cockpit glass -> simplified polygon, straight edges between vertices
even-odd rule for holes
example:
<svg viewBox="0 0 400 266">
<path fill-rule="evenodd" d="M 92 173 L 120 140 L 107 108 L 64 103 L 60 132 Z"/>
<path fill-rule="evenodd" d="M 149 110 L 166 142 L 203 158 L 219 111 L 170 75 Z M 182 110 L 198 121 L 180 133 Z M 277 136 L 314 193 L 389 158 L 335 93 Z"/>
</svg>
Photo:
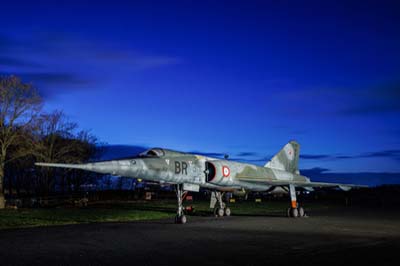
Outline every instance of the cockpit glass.
<svg viewBox="0 0 400 266">
<path fill-rule="evenodd" d="M 161 149 L 156 148 L 154 149 L 150 149 L 144 152 L 139 155 L 141 157 L 149 158 L 160 157 L 165 155 L 164 151 Z"/>
</svg>

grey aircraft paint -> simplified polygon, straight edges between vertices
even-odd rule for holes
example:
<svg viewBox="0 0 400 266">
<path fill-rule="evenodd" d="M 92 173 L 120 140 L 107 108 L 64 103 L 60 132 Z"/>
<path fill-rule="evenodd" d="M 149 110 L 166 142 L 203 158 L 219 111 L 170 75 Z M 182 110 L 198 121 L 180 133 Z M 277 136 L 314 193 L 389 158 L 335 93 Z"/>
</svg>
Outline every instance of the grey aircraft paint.
<svg viewBox="0 0 400 266">
<path fill-rule="evenodd" d="M 291 141 L 263 167 L 245 163 L 180 152 L 159 148 L 150 149 L 131 159 L 115 160 L 82 164 L 40 163 L 35 164 L 39 166 L 80 169 L 94 172 L 168 183 L 177 185 L 178 203 L 178 222 L 186 223 L 186 216 L 184 221 L 180 220 L 183 215 L 181 197 L 183 191 L 198 191 L 202 187 L 215 191 L 222 215 L 228 209 L 222 201 L 221 192 L 232 191 L 268 191 L 276 187 L 286 187 L 291 191 L 292 210 L 303 210 L 297 208 L 296 195 L 294 191 L 295 187 L 302 187 L 311 191 L 313 187 L 328 187 L 337 186 L 345 190 L 358 185 L 315 182 L 311 182 L 309 178 L 301 175 L 298 168 L 300 146 L 296 141 Z M 298 217 L 295 213 L 289 216 Z"/>
</svg>

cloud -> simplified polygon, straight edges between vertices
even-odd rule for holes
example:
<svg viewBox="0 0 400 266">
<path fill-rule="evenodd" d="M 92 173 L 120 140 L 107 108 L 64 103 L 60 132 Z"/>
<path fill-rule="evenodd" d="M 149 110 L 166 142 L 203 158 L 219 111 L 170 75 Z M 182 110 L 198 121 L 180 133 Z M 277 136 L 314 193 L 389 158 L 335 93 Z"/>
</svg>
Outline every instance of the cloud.
<svg viewBox="0 0 400 266">
<path fill-rule="evenodd" d="M 299 154 L 300 159 L 306 160 L 325 161 L 330 161 L 343 160 L 365 158 L 386 158 L 396 160 L 400 160 L 400 150 L 395 149 L 391 150 L 385 150 L 372 152 L 368 152 L 351 155 L 335 154 Z M 236 157 L 231 157 L 230 160 L 261 164 L 262 164 L 270 160 L 274 156 L 259 156 L 259 153 L 255 152 L 241 152 L 237 153 Z M 224 154 L 212 154 L 209 156 L 215 155 L 222 158 Z"/>
<path fill-rule="evenodd" d="M 300 154 L 300 156 L 298 156 L 302 159 L 309 160 L 335 160 L 348 159 L 361 158 L 361 155 L 337 155 L 319 154 Z"/>
<path fill-rule="evenodd" d="M 309 154 L 300 154 L 300 156 L 299 157 L 303 159 L 330 159 L 333 157 L 329 155 L 317 154 L 313 155 Z"/>
<path fill-rule="evenodd" d="M 77 89 L 84 90 L 93 88 L 98 86 L 87 86 L 95 84 L 104 84 L 116 80 L 120 81 L 131 78 L 134 72 L 148 71 L 182 63 L 179 57 L 161 54 L 145 53 L 128 46 L 83 38 L 73 35 L 48 33 L 50 34 L 36 34 L 16 39 L 0 34 L 0 63 L 3 72 L 21 76 L 25 82 L 32 82 L 39 85 L 45 96 L 52 96 L 57 93 L 68 93 Z M 40 69 L 32 69 L 40 67 Z"/>
<path fill-rule="evenodd" d="M 399 104 L 392 102 L 394 103 L 384 103 L 372 104 L 368 104 L 364 106 L 359 106 L 339 111 L 338 113 L 344 115 L 369 115 L 386 113 L 399 112 L 400 110 L 400 106 L 397 105 Z"/>
<path fill-rule="evenodd" d="M 129 157 L 133 157 L 144 151 L 148 149 L 149 148 L 144 146 L 124 145 L 105 145 L 97 147 L 99 150 L 101 155 L 99 160 L 110 160 Z"/>
<path fill-rule="evenodd" d="M 324 173 L 330 171 L 330 170 L 326 168 L 314 167 L 316 168 L 306 169 L 302 169 L 301 172 L 302 174 L 310 177 L 312 176 L 316 176 Z"/>
<path fill-rule="evenodd" d="M 196 154 L 197 154 L 209 157 L 224 158 L 225 154 L 223 153 L 211 152 L 207 152 L 193 151 L 191 151 L 187 153 Z"/>
<path fill-rule="evenodd" d="M 366 86 L 342 87 L 331 88 L 329 87 L 317 87 L 297 89 L 289 88 L 282 90 L 272 88 L 272 95 L 276 98 L 275 102 L 279 104 L 281 98 L 285 101 L 277 106 L 285 106 L 285 108 L 278 108 L 279 111 L 289 115 L 310 115 L 317 116 L 321 115 L 325 116 L 329 115 L 338 116 L 360 116 L 379 115 L 387 113 L 396 113 L 400 112 L 400 80 L 385 81 L 380 84 Z M 303 132 L 295 132 L 298 133 L 305 133 Z"/>
<path fill-rule="evenodd" d="M 41 67 L 41 65 L 37 63 L 31 62 L 17 58 L 13 57 L 5 56 L 0 56 L 0 65 L 7 67 L 25 67 L 36 68 Z"/>
<path fill-rule="evenodd" d="M 229 158 L 229 160 L 240 162 L 251 163 L 253 163 L 257 165 L 264 165 L 266 162 L 270 160 L 270 158 L 265 158 L 263 157 L 250 159 L 235 157 L 231 157 L 233 158 Z"/>
<path fill-rule="evenodd" d="M 357 172 L 353 173 L 339 172 L 330 172 L 330 170 L 325 168 L 320 168 L 316 168 L 306 169 L 301 169 L 300 172 L 303 175 L 309 177 L 313 181 L 337 183 L 350 184 L 356 184 L 374 186 L 382 185 L 387 184 L 400 184 L 400 173 L 371 172 Z"/>
<path fill-rule="evenodd" d="M 92 87 L 90 86 L 96 82 L 87 78 L 85 79 L 78 75 L 73 73 L 51 72 L 25 72 L 15 73 L 7 72 L 9 73 L 0 72 L 0 75 L 4 76 L 13 75 L 17 76 L 21 78 L 23 82 L 33 84 L 33 86 L 37 88 L 40 94 L 44 98 L 50 98 L 58 94 L 61 94 L 66 92 L 70 92 L 75 90 L 79 90 L 83 88 L 88 89 Z"/>
<path fill-rule="evenodd" d="M 237 154 L 237 156 L 242 157 L 250 157 L 258 155 L 258 153 L 256 152 L 241 152 Z"/>
<path fill-rule="evenodd" d="M 181 58 L 171 56 L 161 55 L 153 55 L 140 53 L 136 51 L 123 48 L 112 48 L 98 47 L 95 49 L 90 49 L 89 56 L 90 54 L 90 60 L 92 60 L 98 64 L 117 64 L 124 68 L 137 71 L 157 68 L 170 65 L 174 65 L 179 64 L 182 62 Z M 88 45 L 89 48 L 92 45 Z"/>
<path fill-rule="evenodd" d="M 165 56 L 138 56 L 132 58 L 132 65 L 137 69 L 147 69 L 160 67 L 170 65 L 174 65 L 179 63 L 182 61 L 178 58 Z"/>
<path fill-rule="evenodd" d="M 61 93 L 74 91 L 75 90 L 87 89 L 91 88 L 91 84 L 95 83 L 93 80 L 85 79 L 76 74 L 70 73 L 54 73 L 50 72 L 48 73 L 43 72 L 39 73 L 22 73 L 18 75 L 26 82 L 30 82 L 37 87 L 39 92 L 42 97 L 48 99 L 53 97 Z"/>
<path fill-rule="evenodd" d="M 28 81 L 38 82 L 42 82 L 48 84 L 54 85 L 63 84 L 63 85 L 70 84 L 75 84 L 79 85 L 86 84 L 90 83 L 90 81 L 79 77 L 79 76 L 71 73 L 49 72 L 41 72 L 37 73 L 19 73 L 18 75 L 22 77 L 24 79 Z"/>
<path fill-rule="evenodd" d="M 393 150 L 385 150 L 381 151 L 373 152 L 366 153 L 359 155 L 359 158 L 378 158 L 376 157 L 385 158 L 391 158 L 395 159 L 400 160 L 400 150 L 395 149 Z"/>
<path fill-rule="evenodd" d="M 359 99 L 355 104 L 344 109 L 339 111 L 339 114 L 348 115 L 366 115 L 388 113 L 396 112 L 400 112 L 400 81 L 398 81 L 371 87 L 363 90 L 357 91 L 357 98 Z"/>
<path fill-rule="evenodd" d="M 347 159 L 368 158 L 388 158 L 398 160 L 400 160 L 400 150 L 396 149 L 392 149 L 394 150 L 385 150 L 381 151 L 369 152 L 352 155 L 338 155 L 316 154 L 300 154 L 300 158 L 308 160 L 338 160 Z"/>
<path fill-rule="evenodd" d="M 338 155 L 333 157 L 336 159 L 351 159 L 356 158 L 354 156 L 344 155 Z"/>
</svg>

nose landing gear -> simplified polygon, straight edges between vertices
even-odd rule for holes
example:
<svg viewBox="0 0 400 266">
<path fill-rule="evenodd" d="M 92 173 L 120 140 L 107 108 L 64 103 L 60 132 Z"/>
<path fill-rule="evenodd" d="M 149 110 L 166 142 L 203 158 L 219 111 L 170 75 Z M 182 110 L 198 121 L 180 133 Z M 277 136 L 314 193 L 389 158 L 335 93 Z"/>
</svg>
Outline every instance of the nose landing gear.
<svg viewBox="0 0 400 266">
<path fill-rule="evenodd" d="M 175 223 L 180 224 L 184 224 L 187 222 L 187 218 L 184 213 L 183 201 L 186 196 L 187 193 L 188 192 L 183 190 L 183 185 L 181 184 L 177 184 L 176 187 L 176 193 L 178 201 L 178 205 L 177 214 L 175 218 Z"/>
</svg>

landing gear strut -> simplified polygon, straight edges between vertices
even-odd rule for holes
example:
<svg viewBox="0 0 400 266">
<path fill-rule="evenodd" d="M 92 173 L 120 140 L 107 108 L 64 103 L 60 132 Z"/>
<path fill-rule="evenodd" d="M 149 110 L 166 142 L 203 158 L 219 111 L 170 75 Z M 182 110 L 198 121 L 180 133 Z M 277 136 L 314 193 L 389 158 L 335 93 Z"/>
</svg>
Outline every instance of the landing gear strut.
<svg viewBox="0 0 400 266">
<path fill-rule="evenodd" d="M 211 194 L 210 204 L 210 208 L 213 209 L 214 209 L 214 214 L 216 217 L 229 216 L 231 215 L 231 211 L 229 207 L 227 207 L 223 200 L 224 193 L 223 193 L 219 191 L 213 191 Z"/>
<path fill-rule="evenodd" d="M 175 218 L 175 223 L 180 224 L 184 224 L 187 222 L 187 218 L 184 213 L 183 201 L 186 196 L 187 192 L 188 191 L 183 191 L 183 185 L 181 184 L 177 184 L 176 187 L 176 193 L 178 201 L 178 205 L 177 214 Z"/>
<path fill-rule="evenodd" d="M 287 216 L 289 217 L 296 218 L 301 217 L 305 217 L 306 215 L 304 210 L 303 207 L 299 207 L 297 201 L 296 197 L 296 193 L 294 185 L 290 184 L 289 187 L 289 191 L 291 199 L 291 206 L 287 211 Z"/>
</svg>

